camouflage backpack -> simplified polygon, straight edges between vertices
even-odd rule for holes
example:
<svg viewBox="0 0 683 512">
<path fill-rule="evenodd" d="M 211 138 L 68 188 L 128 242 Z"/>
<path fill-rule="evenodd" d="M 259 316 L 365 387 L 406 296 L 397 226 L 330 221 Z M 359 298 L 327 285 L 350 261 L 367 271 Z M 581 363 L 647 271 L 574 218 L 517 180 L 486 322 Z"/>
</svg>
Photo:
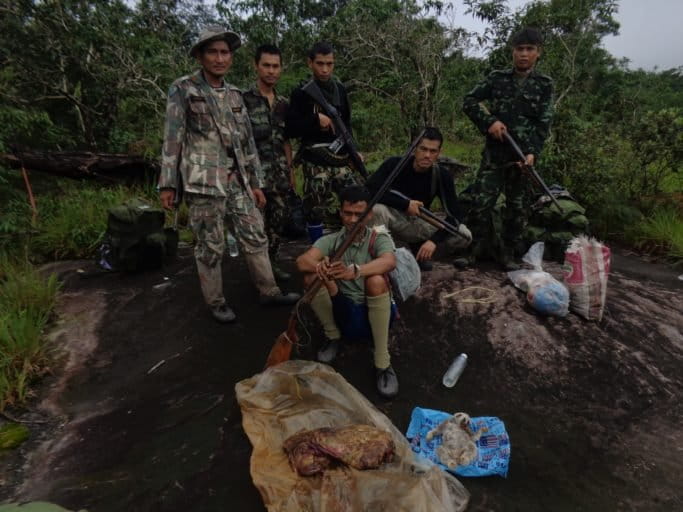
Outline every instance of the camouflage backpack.
<svg viewBox="0 0 683 512">
<path fill-rule="evenodd" d="M 530 245 L 539 240 L 545 242 L 545 258 L 562 262 L 564 258 L 564 252 L 570 240 L 576 235 L 588 232 L 589 224 L 584 208 L 576 201 L 566 189 L 554 184 L 550 189 L 562 208 L 563 214 L 554 205 L 548 195 L 541 195 L 531 207 L 528 223 L 525 234 L 525 239 Z"/>
<path fill-rule="evenodd" d="M 178 239 L 175 230 L 170 228 L 164 229 L 165 217 L 164 211 L 160 208 L 154 207 L 139 199 L 131 199 L 125 203 L 111 208 L 108 213 L 107 228 L 100 251 L 99 265 L 108 270 L 118 270 L 130 272 L 159 268 L 168 259 L 174 256 L 177 250 Z"/>
</svg>

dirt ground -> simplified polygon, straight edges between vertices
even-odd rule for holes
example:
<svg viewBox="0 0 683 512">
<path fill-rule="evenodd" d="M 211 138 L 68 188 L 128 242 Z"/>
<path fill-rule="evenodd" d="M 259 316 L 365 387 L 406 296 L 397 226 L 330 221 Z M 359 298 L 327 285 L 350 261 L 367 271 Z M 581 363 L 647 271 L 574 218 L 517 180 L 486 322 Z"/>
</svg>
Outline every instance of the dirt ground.
<svg viewBox="0 0 683 512">
<path fill-rule="evenodd" d="M 470 511 L 683 511 L 682 467 L 683 285 L 674 270 L 645 262 L 617 251 L 614 255 L 604 320 L 597 325 L 572 314 L 563 319 L 537 316 L 499 270 L 492 267 L 459 271 L 443 263 L 426 275 L 420 295 L 401 307 L 402 318 L 392 331 L 392 356 L 402 390 L 394 401 L 382 401 L 375 391 L 369 347 L 359 344 L 346 346 L 334 366 L 404 432 L 414 406 L 502 418 L 510 435 L 512 452 L 508 478 L 461 479 L 471 494 Z M 190 249 L 182 249 L 178 260 L 163 271 L 134 276 L 80 274 L 77 269 L 92 270 L 87 262 L 67 262 L 56 267 L 65 282 L 59 305 L 60 320 L 50 336 L 65 350 L 62 366 L 46 381 L 30 411 L 14 413 L 31 423 L 32 438 L 2 460 L 0 501 L 47 500 L 72 509 L 95 511 L 261 511 L 265 509 L 249 474 L 250 444 L 242 429 L 240 411 L 234 397 L 234 383 L 261 371 L 273 339 L 285 328 L 289 309 L 261 309 L 241 258 L 225 260 L 225 288 L 239 315 L 237 324 L 226 326 L 212 322 L 202 301 Z M 449 363 L 460 351 L 469 354 L 469 365 L 455 388 L 445 389 L 439 381 Z M 290 266 L 301 245 L 286 246 Z M 550 263 L 545 268 L 559 278 L 560 266 Z M 315 341 L 319 330 L 308 321 Z M 310 347 L 298 357 L 311 358 Z M 456 297 L 444 298 L 445 294 L 460 290 Z M 467 302 L 472 297 L 493 299 Z"/>
</svg>

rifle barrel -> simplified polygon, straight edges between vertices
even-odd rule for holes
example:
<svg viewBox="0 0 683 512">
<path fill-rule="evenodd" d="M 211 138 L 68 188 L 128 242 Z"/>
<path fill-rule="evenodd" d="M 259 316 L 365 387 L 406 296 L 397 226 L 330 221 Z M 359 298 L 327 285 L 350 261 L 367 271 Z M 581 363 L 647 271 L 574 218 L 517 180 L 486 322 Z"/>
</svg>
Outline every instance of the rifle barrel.
<svg viewBox="0 0 683 512">
<path fill-rule="evenodd" d="M 520 147 L 511 135 L 506 130 L 502 133 L 506 139 L 524 163 L 525 167 L 529 169 L 534 180 L 544 191 L 550 198 L 557 207 L 561 214 L 565 212 L 544 181 L 540 176 L 533 165 L 526 164 L 526 157 Z"/>
<path fill-rule="evenodd" d="M 440 229 L 444 229 L 450 233 L 468 240 L 470 240 L 458 230 L 458 224 L 457 219 L 454 219 L 457 224 L 453 225 L 437 216 L 425 207 L 421 206 L 419 209 L 420 213 L 419 218 Z M 392 188 L 389 192 L 402 198 L 411 201 L 409 197 Z"/>
</svg>

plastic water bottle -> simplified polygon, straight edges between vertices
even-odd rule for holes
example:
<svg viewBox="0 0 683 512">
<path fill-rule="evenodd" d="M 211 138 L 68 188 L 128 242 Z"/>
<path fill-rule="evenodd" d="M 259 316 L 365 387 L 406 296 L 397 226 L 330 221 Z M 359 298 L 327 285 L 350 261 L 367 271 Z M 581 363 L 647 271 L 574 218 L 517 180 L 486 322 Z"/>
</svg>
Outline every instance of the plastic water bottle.
<svg viewBox="0 0 683 512">
<path fill-rule="evenodd" d="M 236 239 L 229 230 L 226 237 L 230 257 L 237 257 L 239 253 L 237 240 Z"/>
<path fill-rule="evenodd" d="M 464 353 L 462 353 L 455 358 L 443 377 L 442 382 L 444 386 L 450 388 L 454 386 L 463 372 L 467 364 L 468 356 Z"/>
</svg>

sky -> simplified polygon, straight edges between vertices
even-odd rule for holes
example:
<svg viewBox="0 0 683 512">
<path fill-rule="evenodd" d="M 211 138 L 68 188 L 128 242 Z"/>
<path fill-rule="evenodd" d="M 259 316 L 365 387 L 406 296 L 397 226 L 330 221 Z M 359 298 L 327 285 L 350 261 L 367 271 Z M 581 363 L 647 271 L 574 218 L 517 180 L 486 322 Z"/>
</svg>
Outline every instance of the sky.
<svg viewBox="0 0 683 512">
<path fill-rule="evenodd" d="M 680 23 L 683 18 L 683 0 L 620 0 L 616 19 L 620 24 L 619 35 L 604 37 L 602 46 L 617 58 L 627 57 L 630 61 L 629 68 L 651 70 L 655 69 L 662 70 L 683 66 L 683 28 Z M 470 30 L 483 31 L 484 25 L 470 16 L 463 16 L 465 10 L 462 2 L 459 0 L 455 2 L 456 14 L 456 24 Z M 513 11 L 527 3 L 527 0 L 508 0 L 508 5 Z"/>
</svg>

